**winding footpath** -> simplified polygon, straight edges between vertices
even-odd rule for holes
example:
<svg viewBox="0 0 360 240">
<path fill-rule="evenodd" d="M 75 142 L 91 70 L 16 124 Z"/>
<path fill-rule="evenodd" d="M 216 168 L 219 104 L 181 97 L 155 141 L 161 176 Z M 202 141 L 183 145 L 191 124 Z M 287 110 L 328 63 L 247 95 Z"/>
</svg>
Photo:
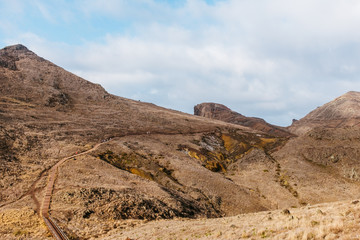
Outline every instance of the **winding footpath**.
<svg viewBox="0 0 360 240">
<path fill-rule="evenodd" d="M 49 178 L 48 183 L 45 189 L 45 193 L 43 199 L 40 211 L 40 215 L 41 215 L 46 225 L 56 240 L 68 240 L 67 236 L 65 234 L 57 225 L 53 220 L 51 217 L 49 212 L 51 199 L 57 174 L 58 168 L 60 166 L 66 161 L 72 158 L 79 156 L 84 155 L 91 152 L 95 150 L 101 145 L 107 142 L 108 141 L 104 141 L 104 142 L 96 144 L 94 147 L 89 150 L 65 158 L 56 163 L 53 167 L 50 168 L 49 173 Z"/>
</svg>

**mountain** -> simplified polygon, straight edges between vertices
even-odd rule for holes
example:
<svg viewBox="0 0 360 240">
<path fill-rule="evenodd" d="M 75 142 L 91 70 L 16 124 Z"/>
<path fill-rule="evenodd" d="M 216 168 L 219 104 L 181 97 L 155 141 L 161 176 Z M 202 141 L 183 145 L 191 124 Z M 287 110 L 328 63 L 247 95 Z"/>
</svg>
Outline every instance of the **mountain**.
<svg viewBox="0 0 360 240">
<path fill-rule="evenodd" d="M 215 103 L 202 103 L 194 106 L 194 114 L 198 116 L 207 117 L 207 118 L 220 120 L 226 122 L 248 127 L 268 134 L 280 137 L 289 137 L 293 135 L 284 128 L 270 124 L 261 118 L 249 117 L 244 116 L 239 113 L 235 112 L 223 105 Z"/>
<path fill-rule="evenodd" d="M 216 217 L 268 209 L 261 202 L 260 197 L 244 186 L 235 183 L 226 177 L 225 173 L 228 166 L 234 161 L 237 154 L 241 154 L 259 144 L 270 149 L 276 146 L 276 142 L 264 142 L 267 136 L 257 136 L 257 132 L 251 129 L 198 117 L 159 107 L 149 103 L 145 103 L 115 96 L 108 93 L 99 85 L 91 83 L 67 71 L 40 57 L 21 44 L 0 49 L 0 173 L 0 193 L 1 233 L 7 238 L 17 231 L 16 223 L 21 222 L 24 227 L 18 230 L 36 238 L 43 238 L 47 231 L 42 228 L 39 212 L 49 169 L 65 157 L 88 150 L 98 143 L 103 144 L 90 154 L 66 161 L 59 171 L 51 205 L 51 215 L 61 223 L 86 225 L 79 229 L 88 229 L 90 225 L 96 231 L 107 226 L 112 221 L 119 221 L 125 219 L 150 219 L 181 217 Z M 236 138 L 252 137 L 245 148 L 228 151 L 221 140 L 229 135 L 229 130 Z M 71 227 L 63 226 L 67 234 L 91 236 L 92 232 L 78 232 Z M 89 218 L 94 222 L 88 224 L 83 221 Z M 29 219 L 23 219 L 21 215 L 30 215 Z M 100 227 L 99 222 L 107 223 Z"/>
<path fill-rule="evenodd" d="M 360 139 L 360 128 L 358 124 L 358 112 L 360 97 L 360 93 L 350 92 L 313 111 L 301 120 L 295 122 L 289 128 L 280 128 L 280 136 L 277 134 L 277 139 L 287 139 L 285 144 L 274 150 L 267 152 L 267 156 L 275 162 L 275 167 L 280 185 L 287 189 L 292 196 L 283 197 L 272 192 L 276 198 L 271 200 L 285 207 L 292 203 L 303 204 L 335 201 L 360 196 L 357 192 L 360 170 L 359 166 L 360 152 L 360 144 L 356 139 Z M 279 129 L 270 125 L 261 119 L 255 118 L 248 118 L 231 110 L 223 105 L 212 103 L 206 103 L 195 106 L 194 113 L 208 118 L 221 120 L 247 126 L 276 136 Z M 267 192 L 265 182 L 272 184 L 271 180 L 261 176 L 248 175 L 242 169 L 241 173 L 246 176 L 240 180 L 238 175 L 229 177 L 238 182 L 243 181 L 255 182 L 260 192 Z M 292 132 L 287 137 L 281 138 L 283 132 L 287 133 Z M 345 184 L 351 188 L 344 191 Z M 242 161 L 252 155 L 247 154 Z M 269 191 L 266 198 L 271 198 Z M 254 159 L 260 159 L 257 155 Z"/>
<path fill-rule="evenodd" d="M 285 148 L 292 151 L 305 161 L 321 167 L 345 179 L 358 184 L 360 172 L 359 162 L 360 156 L 360 145 L 358 139 L 360 139 L 360 92 L 351 91 L 314 110 L 301 119 L 294 122 L 288 129 L 293 133 L 300 136 L 288 142 Z M 358 196 L 355 192 L 353 196 Z"/>
<path fill-rule="evenodd" d="M 137 226 L 156 223 L 159 219 L 179 219 L 190 222 L 198 218 L 222 218 L 218 221 L 225 221 L 228 216 L 294 207 L 310 204 L 352 199 L 359 196 L 358 165 L 360 146 L 356 140 L 360 135 L 359 126 L 332 128 L 321 127 L 299 136 L 288 135 L 285 129 L 270 125 L 254 118 L 245 121 L 239 120 L 240 125 L 209 118 L 190 115 L 151 104 L 119 97 L 108 93 L 99 85 L 85 80 L 40 57 L 21 44 L 0 49 L 0 239 L 48 239 L 49 235 L 39 214 L 51 168 L 66 158 L 72 156 L 59 166 L 50 204 L 50 215 L 54 220 L 71 239 L 103 238 L 107 235 L 121 233 L 124 228 L 136 230 Z M 229 118 L 237 115 L 230 112 Z"/>
<path fill-rule="evenodd" d="M 360 122 L 360 92 L 351 91 L 347 93 L 320 107 L 319 107 L 311 112 L 303 118 L 298 121 L 295 121 L 289 128 L 290 131 L 297 134 L 303 134 L 312 129 L 316 127 L 341 128 L 344 127 L 350 127 L 357 126 Z"/>
</svg>

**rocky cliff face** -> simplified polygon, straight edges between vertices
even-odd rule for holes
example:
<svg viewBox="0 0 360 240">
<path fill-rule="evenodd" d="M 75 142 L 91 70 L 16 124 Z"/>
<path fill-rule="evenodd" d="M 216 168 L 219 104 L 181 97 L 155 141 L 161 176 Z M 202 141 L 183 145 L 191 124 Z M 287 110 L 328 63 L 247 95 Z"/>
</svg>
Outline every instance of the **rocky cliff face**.
<svg viewBox="0 0 360 240">
<path fill-rule="evenodd" d="M 260 118 L 242 116 L 240 113 L 235 112 L 223 105 L 215 103 L 202 103 L 194 106 L 194 113 L 195 115 L 213 119 L 221 120 L 226 122 L 248 127 L 269 134 L 280 137 L 289 137 L 293 135 L 284 128 L 272 125 Z"/>
</svg>

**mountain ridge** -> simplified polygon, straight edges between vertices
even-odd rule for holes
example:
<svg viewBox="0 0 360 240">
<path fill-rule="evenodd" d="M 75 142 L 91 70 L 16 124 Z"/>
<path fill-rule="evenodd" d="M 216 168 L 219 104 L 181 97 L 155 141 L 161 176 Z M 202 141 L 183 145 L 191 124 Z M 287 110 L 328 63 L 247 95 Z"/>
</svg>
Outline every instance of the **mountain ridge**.
<svg viewBox="0 0 360 240">
<path fill-rule="evenodd" d="M 289 132 L 285 128 L 273 125 L 268 123 L 263 119 L 255 117 L 247 117 L 239 113 L 233 111 L 224 105 L 216 103 L 202 103 L 194 106 L 194 115 L 215 119 L 247 127 L 280 137 L 289 137 L 294 135 Z"/>
<path fill-rule="evenodd" d="M 212 119 L 220 120 L 226 122 L 236 124 L 247 127 L 280 137 L 290 137 L 299 134 L 304 134 L 314 128 L 319 127 L 328 127 L 332 128 L 341 127 L 351 127 L 360 124 L 360 92 L 350 91 L 321 106 L 313 110 L 308 114 L 299 120 L 294 120 L 291 126 L 285 127 L 281 127 L 267 123 L 264 119 L 253 117 L 247 117 L 239 113 L 233 111 L 224 105 L 217 103 L 212 103 L 210 102 L 198 104 L 194 107 L 194 115 L 200 116 Z"/>
</svg>

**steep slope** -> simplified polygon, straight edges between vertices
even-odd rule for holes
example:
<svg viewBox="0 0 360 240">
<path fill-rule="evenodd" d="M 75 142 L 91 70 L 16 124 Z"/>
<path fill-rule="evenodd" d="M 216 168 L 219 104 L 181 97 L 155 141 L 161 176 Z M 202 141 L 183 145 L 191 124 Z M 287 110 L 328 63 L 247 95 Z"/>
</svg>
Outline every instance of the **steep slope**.
<svg viewBox="0 0 360 240">
<path fill-rule="evenodd" d="M 194 115 L 220 120 L 226 122 L 248 127 L 257 130 L 261 131 L 268 134 L 280 137 L 286 137 L 293 136 L 284 128 L 272 125 L 260 118 L 251 117 L 247 117 L 235 112 L 223 105 L 215 103 L 202 103 L 194 106 Z"/>
<path fill-rule="evenodd" d="M 295 121 L 289 128 L 290 131 L 296 134 L 303 134 L 312 129 L 318 126 L 331 128 L 350 127 L 359 125 L 360 121 L 360 92 L 351 91 L 347 93 L 320 107 L 319 107 L 311 112 L 303 118 L 298 121 Z"/>
<path fill-rule="evenodd" d="M 2 97 L 2 101 L 11 101 L 13 99 L 29 104 L 35 104 L 39 106 L 43 106 L 53 108 L 58 111 L 65 111 L 75 104 L 82 103 L 86 101 L 94 102 L 103 100 L 111 96 L 99 85 L 93 84 L 70 73 L 39 57 L 22 45 L 15 45 L 1 50 L 0 57 L 0 66 L 4 66 L 1 72 L 1 85 L 0 92 Z"/>
<path fill-rule="evenodd" d="M 335 175 L 339 176 L 348 181 L 352 181 L 356 183 L 360 180 L 360 169 L 359 165 L 360 153 L 360 147 L 358 139 L 360 138 L 360 93 L 351 91 L 316 109 L 311 112 L 303 118 L 293 123 L 288 129 L 299 137 L 289 142 L 284 150 L 291 151 L 293 156 L 297 156 L 298 161 L 303 161 L 331 172 Z M 333 188 L 338 188 L 339 196 L 342 191 L 338 187 L 338 183 Z M 288 159 L 288 153 L 285 154 L 281 156 Z"/>
</svg>

